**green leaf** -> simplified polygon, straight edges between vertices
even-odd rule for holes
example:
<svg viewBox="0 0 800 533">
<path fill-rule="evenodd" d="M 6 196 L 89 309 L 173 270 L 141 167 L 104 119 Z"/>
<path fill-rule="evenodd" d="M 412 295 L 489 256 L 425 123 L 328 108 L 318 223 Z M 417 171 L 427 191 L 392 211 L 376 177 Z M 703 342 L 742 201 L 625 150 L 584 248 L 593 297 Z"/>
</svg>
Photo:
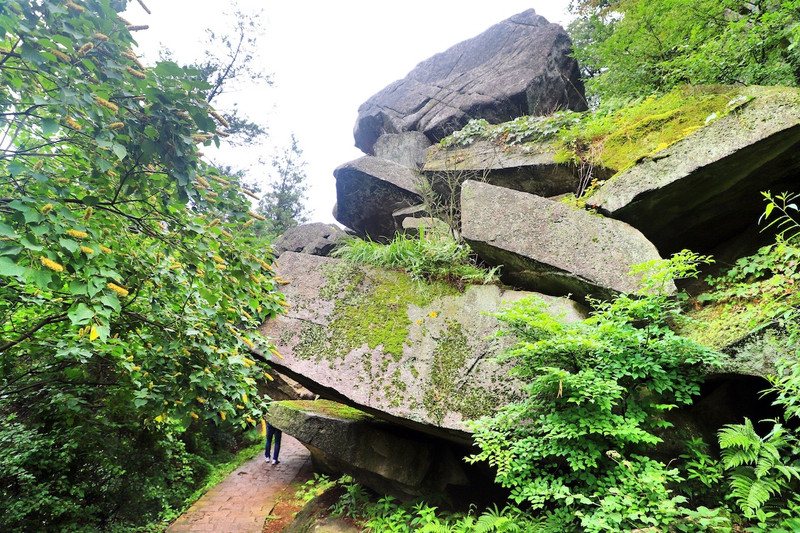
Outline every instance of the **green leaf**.
<svg viewBox="0 0 800 533">
<path fill-rule="evenodd" d="M 122 160 L 126 157 L 128 153 L 126 148 L 122 145 L 117 143 L 114 143 L 112 149 L 119 159 Z"/>
<path fill-rule="evenodd" d="M 11 239 L 15 239 L 19 238 L 19 236 L 12 227 L 0 221 L 0 237 L 10 238 Z"/>
<path fill-rule="evenodd" d="M 86 295 L 88 294 L 87 290 L 88 286 L 86 282 L 81 281 L 77 280 L 72 280 L 69 285 L 69 290 L 70 294 L 80 296 Z"/>
<path fill-rule="evenodd" d="M 73 326 L 84 325 L 88 323 L 94 316 L 94 312 L 81 302 L 74 306 L 68 312 L 68 317 L 72 323 Z"/>
<path fill-rule="evenodd" d="M 78 242 L 73 240 L 61 237 L 58 241 L 61 246 L 69 251 L 74 253 L 78 250 L 79 246 Z"/>
<path fill-rule="evenodd" d="M 49 136 L 58 131 L 59 130 L 59 126 L 58 122 L 52 119 L 48 118 L 43 118 L 41 121 L 41 125 L 44 136 Z"/>
<path fill-rule="evenodd" d="M 112 293 L 106 293 L 101 296 L 100 301 L 101 303 L 117 312 L 120 312 L 121 308 L 119 300 L 116 294 Z"/>
<path fill-rule="evenodd" d="M 21 267 L 8 257 L 4 257 L 0 256 L 0 274 L 9 276 L 13 276 L 18 277 L 24 275 L 26 270 L 24 267 Z"/>
</svg>

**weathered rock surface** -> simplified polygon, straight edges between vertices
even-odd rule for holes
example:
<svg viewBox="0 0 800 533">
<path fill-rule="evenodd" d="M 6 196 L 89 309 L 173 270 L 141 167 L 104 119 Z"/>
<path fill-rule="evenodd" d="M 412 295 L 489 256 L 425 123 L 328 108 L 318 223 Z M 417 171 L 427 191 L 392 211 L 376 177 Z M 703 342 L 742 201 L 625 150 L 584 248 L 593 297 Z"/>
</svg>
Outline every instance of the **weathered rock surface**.
<svg viewBox="0 0 800 533">
<path fill-rule="evenodd" d="M 392 214 L 397 210 L 421 203 L 422 198 L 419 193 L 418 185 L 419 175 L 411 169 L 397 163 L 375 157 L 367 156 L 339 166 L 334 172 L 336 180 L 337 204 L 334 214 L 337 221 L 351 229 L 361 237 L 379 241 L 388 241 L 395 235 L 396 229 Z"/>
<path fill-rule="evenodd" d="M 797 177 L 800 170 L 800 89 L 772 87 L 749 87 L 742 90 L 742 94 L 753 99 L 729 114 L 696 131 L 682 140 L 644 160 L 610 180 L 586 201 L 601 212 L 630 224 L 640 230 L 664 255 L 687 248 L 697 252 L 706 252 L 718 244 L 738 235 L 757 221 L 763 207 L 760 191 L 799 191 L 800 187 Z"/>
<path fill-rule="evenodd" d="M 504 150 L 499 146 L 486 141 L 477 141 L 467 147 L 447 150 L 434 148 L 429 150 L 426 162 L 422 169 L 423 174 L 429 179 L 436 191 L 443 194 L 447 192 L 447 188 L 440 185 L 449 182 L 470 179 L 482 181 L 498 186 L 545 197 L 577 192 L 579 182 L 578 171 L 569 165 L 556 164 L 554 160 L 555 152 L 546 145 L 542 145 L 536 152 L 528 153 L 513 149 Z"/>
<path fill-rule="evenodd" d="M 497 24 L 482 33 L 420 63 L 403 79 L 392 83 L 360 106 L 354 133 L 356 147 L 368 154 L 373 154 L 376 141 L 382 134 L 409 131 L 421 131 L 434 143 L 464 126 L 470 119 L 483 118 L 492 123 L 499 123 L 522 115 L 545 114 L 564 108 L 583 110 L 586 106 L 578 64 L 570 55 L 572 44 L 567 34 L 559 25 L 550 23 L 530 9 Z"/>
<path fill-rule="evenodd" d="M 635 229 L 620 221 L 597 216 L 570 206 L 533 195 L 468 180 L 462 188 L 461 201 L 462 236 L 479 255 L 491 264 L 503 265 L 502 275 L 504 280 L 513 285 L 554 295 L 571 294 L 578 298 L 608 298 L 619 292 L 629 293 L 639 289 L 639 279 L 628 274 L 632 265 L 660 258 L 654 246 Z"/>
<path fill-rule="evenodd" d="M 380 494 L 388 494 L 406 500 L 426 494 L 443 492 L 451 485 L 466 485 L 469 480 L 457 446 L 374 418 L 361 412 L 330 401 L 319 400 L 310 402 L 284 402 L 272 404 L 268 416 L 271 424 L 298 439 L 311 453 L 316 469 L 332 474 L 348 474 Z"/>
<path fill-rule="evenodd" d="M 383 158 L 414 169 L 420 169 L 425 162 L 427 152 L 432 143 L 423 133 L 415 131 L 410 131 L 396 134 L 385 134 L 380 136 L 375 145 L 374 152 L 376 157 Z"/>
<path fill-rule="evenodd" d="M 293 521 L 280 532 L 285 533 L 360 533 L 361 529 L 353 526 L 341 517 L 330 516 L 330 507 L 337 503 L 343 494 L 343 490 L 339 486 L 334 486 L 311 500 L 297 513 Z"/>
<path fill-rule="evenodd" d="M 419 285 L 402 273 L 352 265 L 336 259 L 286 252 L 277 261 L 279 275 L 293 282 L 282 289 L 292 306 L 287 314 L 270 320 L 259 330 L 273 339 L 284 359 L 272 359 L 269 363 L 321 396 L 354 406 L 376 416 L 425 432 L 467 443 L 469 434 L 464 422 L 478 418 L 517 396 L 520 385 L 508 376 L 509 367 L 491 360 L 513 342 L 512 338 L 487 338 L 499 329 L 498 320 L 488 314 L 501 308 L 503 302 L 517 300 L 532 293 L 502 290 L 496 286 L 469 286 L 462 295 L 444 284 Z M 542 296 L 554 314 L 564 314 L 566 320 L 579 320 L 582 316 L 579 307 L 571 300 Z"/>
<path fill-rule="evenodd" d="M 347 235 L 344 231 L 331 224 L 319 223 L 311 223 L 297 226 L 289 229 L 273 242 L 272 246 L 276 256 L 288 251 L 317 255 L 326 256 L 334 249 L 338 241 Z"/>
</svg>

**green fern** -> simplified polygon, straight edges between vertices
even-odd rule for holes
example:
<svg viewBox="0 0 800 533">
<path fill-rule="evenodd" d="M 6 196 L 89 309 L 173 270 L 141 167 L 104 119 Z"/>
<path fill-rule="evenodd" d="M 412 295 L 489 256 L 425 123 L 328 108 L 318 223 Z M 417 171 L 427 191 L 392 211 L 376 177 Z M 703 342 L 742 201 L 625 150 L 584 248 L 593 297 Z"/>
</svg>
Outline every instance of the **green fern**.
<svg viewBox="0 0 800 533">
<path fill-rule="evenodd" d="M 719 441 L 722 452 L 722 460 L 725 467 L 734 471 L 730 476 L 732 494 L 741 510 L 749 517 L 753 516 L 774 498 L 780 495 L 782 490 L 788 487 L 792 479 L 800 480 L 800 469 L 785 462 L 784 456 L 788 456 L 792 447 L 791 434 L 787 435 L 783 426 L 777 422 L 768 434 L 762 437 L 757 434 L 750 419 L 745 419 L 744 424 L 725 426 L 719 433 Z"/>
</svg>

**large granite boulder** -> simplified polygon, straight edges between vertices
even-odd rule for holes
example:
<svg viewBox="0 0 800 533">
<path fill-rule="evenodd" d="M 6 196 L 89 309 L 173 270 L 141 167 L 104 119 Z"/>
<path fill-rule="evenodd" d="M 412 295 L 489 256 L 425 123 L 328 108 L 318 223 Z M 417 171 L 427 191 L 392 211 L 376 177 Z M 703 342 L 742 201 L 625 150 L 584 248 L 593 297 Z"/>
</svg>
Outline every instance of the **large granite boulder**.
<svg viewBox="0 0 800 533">
<path fill-rule="evenodd" d="M 336 246 L 340 239 L 344 238 L 348 235 L 342 230 L 334 225 L 322 223 L 312 223 L 299 225 L 289 229 L 271 244 L 276 256 L 288 251 L 317 255 L 327 256 Z"/>
<path fill-rule="evenodd" d="M 316 469 L 334 475 L 348 474 L 380 494 L 389 494 L 406 500 L 432 493 L 441 493 L 451 485 L 466 485 L 469 480 L 461 459 L 463 453 L 458 446 L 374 418 L 364 413 L 337 403 L 325 400 L 272 403 L 267 418 L 273 426 L 294 437 L 309 449 Z"/>
<path fill-rule="evenodd" d="M 524 292 L 503 290 L 496 286 L 468 286 L 463 293 L 444 283 L 425 284 L 413 281 L 404 273 L 354 265 L 337 259 L 286 252 L 277 260 L 277 273 L 293 282 L 282 289 L 291 305 L 287 314 L 268 320 L 259 331 L 273 339 L 283 359 L 273 358 L 270 364 L 321 396 L 354 406 L 378 417 L 428 433 L 469 443 L 469 431 L 464 422 L 490 413 L 497 407 L 518 396 L 521 384 L 509 377 L 510 363 L 499 363 L 493 359 L 514 342 L 512 337 L 490 338 L 499 328 L 499 322 L 490 313 L 499 310 L 505 303 L 532 295 Z M 554 314 L 563 315 L 565 320 L 579 320 L 583 316 L 577 304 L 567 299 L 542 296 Z"/>
<path fill-rule="evenodd" d="M 793 88 L 769 87 L 748 87 L 742 89 L 738 99 L 751 99 L 725 116 L 714 121 L 672 145 L 644 159 L 634 166 L 609 180 L 600 190 L 587 199 L 587 205 L 595 207 L 602 213 L 634 226 L 656 245 L 663 255 L 687 248 L 697 252 L 708 252 L 717 245 L 741 234 L 757 221 L 764 208 L 760 191 L 800 191 L 800 153 L 800 90 Z"/>
<path fill-rule="evenodd" d="M 560 109 L 584 110 L 586 106 L 578 64 L 570 55 L 572 44 L 567 34 L 559 25 L 550 23 L 530 9 L 497 24 L 482 33 L 420 63 L 403 79 L 392 83 L 360 106 L 354 133 L 356 147 L 368 154 L 374 154 L 374 144 L 382 134 L 421 130 L 433 143 L 463 127 L 470 119 L 483 118 L 492 123 L 500 123 L 522 115 L 547 114 Z"/>
<path fill-rule="evenodd" d="M 503 265 L 503 279 L 516 286 L 555 295 L 572 295 L 579 299 L 590 297 L 606 299 L 617 293 L 629 293 L 640 289 L 640 279 L 628 274 L 632 265 L 660 258 L 656 249 L 640 232 L 620 221 L 599 216 L 545 198 L 479 182 L 468 181 L 462 186 L 461 202 L 461 235 L 479 255 L 491 264 Z"/>
<path fill-rule="evenodd" d="M 342 165 L 335 170 L 337 203 L 334 215 L 337 221 L 351 229 L 361 237 L 383 242 L 391 240 L 397 231 L 392 214 L 396 211 L 422 202 L 418 186 L 420 176 L 413 170 L 400 164 L 375 157 L 367 156 Z"/>
<path fill-rule="evenodd" d="M 555 152 L 549 145 L 540 145 L 536 151 L 527 152 L 517 149 L 507 149 L 487 141 L 477 141 L 469 146 L 455 149 L 444 149 L 437 147 L 429 150 L 427 159 L 422 171 L 437 192 L 447 194 L 450 187 L 446 184 L 454 182 L 462 182 L 468 179 L 483 181 L 498 186 L 545 197 L 577 192 L 580 180 L 577 169 L 570 165 L 556 163 L 554 159 Z"/>
</svg>

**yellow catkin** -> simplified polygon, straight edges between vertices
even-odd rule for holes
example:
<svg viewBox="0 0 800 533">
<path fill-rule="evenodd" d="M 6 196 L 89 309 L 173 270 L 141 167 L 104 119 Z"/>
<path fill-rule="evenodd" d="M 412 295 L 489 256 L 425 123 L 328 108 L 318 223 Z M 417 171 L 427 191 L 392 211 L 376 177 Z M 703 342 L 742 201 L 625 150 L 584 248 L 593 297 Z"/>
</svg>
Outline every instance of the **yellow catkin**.
<svg viewBox="0 0 800 533">
<path fill-rule="evenodd" d="M 229 232 L 223 229 L 224 230 L 220 230 L 220 234 L 224 236 L 229 239 L 233 239 L 233 235 Z"/>
<path fill-rule="evenodd" d="M 73 229 L 68 229 L 65 233 L 75 238 L 82 239 L 88 238 L 88 233 L 81 231 Z"/>
<path fill-rule="evenodd" d="M 94 38 L 100 41 L 107 42 L 109 39 L 109 37 L 103 33 L 97 32 L 95 33 L 94 34 Z"/>
<path fill-rule="evenodd" d="M 88 221 L 91 217 L 93 213 L 93 207 L 90 206 L 89 205 L 85 211 L 83 218 L 84 221 Z"/>
<path fill-rule="evenodd" d="M 94 99 L 97 104 L 106 109 L 113 112 L 113 113 L 117 113 L 119 109 L 117 105 L 112 103 L 107 100 L 100 97 L 95 97 Z"/>
<path fill-rule="evenodd" d="M 207 400 L 206 399 L 201 397 L 197 397 L 196 400 L 197 402 L 203 404 L 204 402 L 205 404 Z"/>
<path fill-rule="evenodd" d="M 141 370 L 141 367 L 139 366 L 132 366 L 131 369 L 131 371 L 136 371 Z"/>
<path fill-rule="evenodd" d="M 140 31 L 149 29 L 149 25 L 126 25 L 126 29 L 131 32 L 136 31 Z"/>
<path fill-rule="evenodd" d="M 209 114 L 222 124 L 225 128 L 230 128 L 230 125 L 226 119 L 221 115 L 212 109 L 209 113 Z"/>
<path fill-rule="evenodd" d="M 247 417 L 246 420 L 249 424 L 254 425 L 256 424 L 256 421 L 250 417 Z"/>
<path fill-rule="evenodd" d="M 41 212 L 42 214 L 46 214 L 50 212 L 54 207 L 54 205 L 50 203 L 47 203 L 42 207 Z"/>
<path fill-rule="evenodd" d="M 283 359 L 283 357 L 278 351 L 274 349 L 270 349 L 270 352 L 278 357 L 278 358 Z"/>
<path fill-rule="evenodd" d="M 77 53 L 80 55 L 84 55 L 94 48 L 94 44 L 90 42 L 85 44 L 78 49 Z"/>
<path fill-rule="evenodd" d="M 75 13 L 81 14 L 85 12 L 85 8 L 79 5 L 78 5 L 71 1 L 69 1 L 65 3 L 65 7 L 66 7 L 71 11 Z"/>
<path fill-rule="evenodd" d="M 191 137 L 195 143 L 202 143 L 207 141 L 213 138 L 213 135 L 209 134 L 192 134 Z"/>
<path fill-rule="evenodd" d="M 126 71 L 133 76 L 139 79 L 145 79 L 146 77 L 146 73 L 140 70 L 135 69 L 131 67 L 126 67 Z"/>
<path fill-rule="evenodd" d="M 64 271 L 64 266 L 43 256 L 39 258 L 43 266 L 55 272 L 60 272 Z"/>
<path fill-rule="evenodd" d="M 222 137 L 229 137 L 230 135 L 230 134 L 221 130 L 218 129 L 214 131 L 216 134 Z"/>
<path fill-rule="evenodd" d="M 50 51 L 60 60 L 67 63 L 71 62 L 71 57 L 65 53 L 59 50 L 54 49 Z"/>
<path fill-rule="evenodd" d="M 219 183 L 225 186 L 229 185 L 229 181 L 221 177 L 214 175 L 210 175 L 210 179 Z"/>
<path fill-rule="evenodd" d="M 110 124 L 109 125 L 109 129 L 113 131 L 118 130 L 124 127 L 124 122 L 118 121 L 119 122 L 114 122 Z"/>
<path fill-rule="evenodd" d="M 92 254 L 95 252 L 92 248 L 85 246 L 80 246 L 80 248 L 84 253 L 88 254 Z"/>
<path fill-rule="evenodd" d="M 191 413 L 190 411 L 190 416 L 195 419 L 199 419 L 199 415 L 197 415 L 193 410 Z"/>
<path fill-rule="evenodd" d="M 196 179 L 197 182 L 206 187 L 210 187 L 210 183 L 203 177 L 201 176 L 197 176 Z"/>
<path fill-rule="evenodd" d="M 270 381 L 274 381 L 274 378 L 267 373 L 265 371 L 263 374 L 266 379 Z"/>
<path fill-rule="evenodd" d="M 226 413 L 224 411 L 220 411 L 219 414 L 220 414 L 220 418 L 224 421 L 226 420 Z"/>
<path fill-rule="evenodd" d="M 108 253 L 112 253 L 112 250 L 106 246 L 100 245 L 99 248 L 101 251 L 108 254 Z"/>
<path fill-rule="evenodd" d="M 261 198 L 254 193 L 254 192 L 249 190 L 245 188 L 240 188 L 240 191 L 244 194 L 258 200 Z"/>
<path fill-rule="evenodd" d="M 253 218 L 261 221 L 265 221 L 267 219 L 266 218 L 252 211 L 248 211 L 248 213 L 247 214 Z"/>
<path fill-rule="evenodd" d="M 242 227 L 245 228 L 253 224 L 255 220 L 251 218 L 244 223 Z"/>
<path fill-rule="evenodd" d="M 124 297 L 128 296 L 129 292 L 128 290 L 120 286 L 113 283 L 107 283 L 107 287 L 111 290 L 117 294 L 122 297 Z"/>
</svg>

